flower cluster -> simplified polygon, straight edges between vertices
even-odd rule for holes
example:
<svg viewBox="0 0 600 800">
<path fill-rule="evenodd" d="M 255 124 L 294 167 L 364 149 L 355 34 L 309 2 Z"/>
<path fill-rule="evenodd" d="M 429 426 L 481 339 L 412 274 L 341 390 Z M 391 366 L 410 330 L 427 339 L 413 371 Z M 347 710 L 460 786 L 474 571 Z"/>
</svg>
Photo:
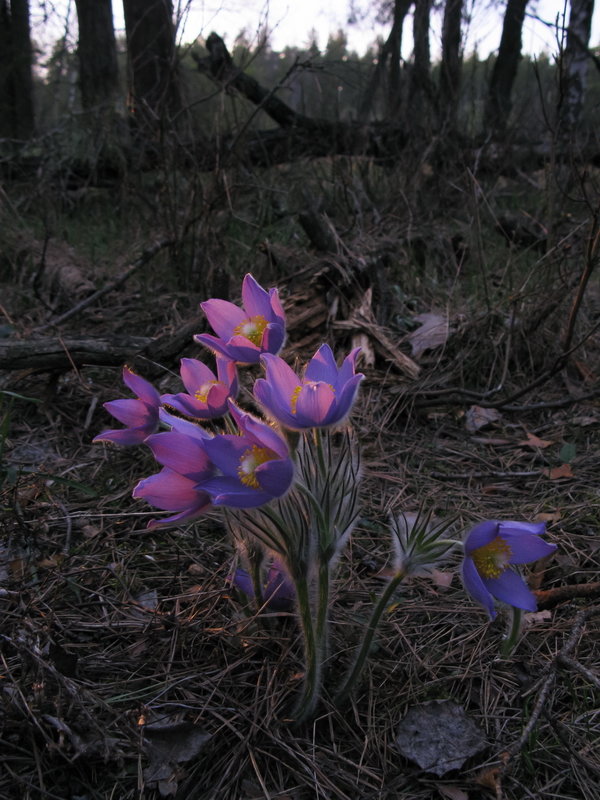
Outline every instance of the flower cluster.
<svg viewBox="0 0 600 800">
<path fill-rule="evenodd" d="M 306 662 L 304 686 L 296 712 L 297 720 L 311 715 L 318 700 L 326 651 L 331 585 L 342 552 L 359 516 L 360 455 L 348 421 L 363 375 L 355 371 L 360 349 L 353 349 L 338 366 L 332 349 L 324 343 L 299 374 L 278 355 L 286 339 L 285 315 L 276 289 L 264 290 L 250 274 L 245 276 L 242 287 L 242 307 L 215 298 L 200 304 L 216 335 L 200 334 L 193 338 L 215 355 L 215 372 L 199 359 L 182 358 L 179 372 L 184 391 L 161 395 L 147 380 L 124 368 L 123 382 L 137 397 L 104 403 L 107 411 L 126 427 L 101 433 L 94 441 L 106 441 L 126 446 L 143 444 L 150 449 L 161 470 L 139 481 L 132 494 L 166 514 L 150 521 L 149 528 L 188 523 L 219 507 L 242 564 L 231 577 L 232 585 L 260 610 L 289 611 L 295 608 L 304 640 Z M 494 598 L 518 609 L 535 609 L 535 598 L 513 567 L 553 553 L 554 546 L 543 541 L 544 525 L 489 520 L 476 526 L 466 538 L 462 572 L 465 589 L 495 618 Z M 356 681 L 366 660 L 378 622 L 397 588 L 406 577 L 428 571 L 447 555 L 457 542 L 444 538 L 453 522 L 435 521 L 428 512 L 389 517 L 394 553 L 392 574 L 375 606 L 347 676 L 336 691 L 337 702 L 342 702 Z M 253 397 L 263 417 L 247 412 L 237 403 L 239 365 L 261 365 L 265 375 L 254 382 Z"/>
</svg>

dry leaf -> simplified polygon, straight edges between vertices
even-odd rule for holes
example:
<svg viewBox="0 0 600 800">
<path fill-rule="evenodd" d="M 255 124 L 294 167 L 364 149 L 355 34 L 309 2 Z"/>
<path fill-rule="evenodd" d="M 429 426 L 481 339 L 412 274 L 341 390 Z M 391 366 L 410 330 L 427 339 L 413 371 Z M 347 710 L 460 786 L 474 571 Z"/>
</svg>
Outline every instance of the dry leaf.
<svg viewBox="0 0 600 800">
<path fill-rule="evenodd" d="M 487 744 L 483 733 L 462 707 L 450 700 L 436 700 L 411 708 L 403 719 L 396 740 L 396 745 L 403 756 L 414 761 L 424 770 L 435 774 L 440 777 L 452 770 L 460 768 L 468 758 L 485 748 Z"/>
<path fill-rule="evenodd" d="M 363 333 L 359 333 L 352 336 L 351 346 L 351 350 L 359 346 L 361 349 L 360 357 L 365 367 L 371 368 L 375 367 L 376 357 L 375 351 L 367 334 Z"/>
<path fill-rule="evenodd" d="M 547 476 L 551 480 L 556 480 L 562 478 L 570 478 L 574 477 L 570 464 L 563 464 L 558 467 L 547 469 L 542 470 L 542 473 Z"/>
<path fill-rule="evenodd" d="M 448 800 L 469 800 L 468 795 L 462 790 L 457 787 L 446 785 L 438 784 L 436 788 L 442 797 Z"/>
<path fill-rule="evenodd" d="M 494 767 L 481 771 L 475 779 L 477 783 L 493 791 L 497 796 L 501 796 L 500 792 L 501 790 L 500 781 L 501 771 L 499 767 Z"/>
<path fill-rule="evenodd" d="M 410 343 L 413 357 L 418 358 L 427 350 L 432 350 L 445 344 L 449 335 L 449 328 L 447 316 L 429 312 L 423 314 L 415 315 L 414 320 L 420 323 L 420 327 L 409 334 L 406 338 Z"/>
<path fill-rule="evenodd" d="M 523 614 L 523 620 L 525 625 L 530 626 L 540 623 L 544 623 L 552 618 L 552 613 L 548 610 L 541 610 L 543 611 L 530 612 Z"/>
<path fill-rule="evenodd" d="M 562 518 L 562 513 L 558 510 L 554 512 L 542 513 L 538 513 L 534 518 L 534 522 L 546 522 L 551 523 L 560 521 Z"/>
<path fill-rule="evenodd" d="M 584 427 L 600 423 L 600 418 L 596 416 L 578 416 L 574 417 L 570 420 L 571 424 L 579 426 Z"/>
<path fill-rule="evenodd" d="M 545 440 L 538 437 L 528 432 L 526 432 L 527 438 L 528 439 L 518 442 L 518 446 L 530 446 L 535 448 L 544 449 L 555 443 L 549 440 Z"/>
<path fill-rule="evenodd" d="M 574 363 L 581 376 L 585 383 L 594 383 L 597 379 L 592 369 L 583 362 L 579 360 L 575 360 Z"/>
<path fill-rule="evenodd" d="M 441 588 L 448 588 L 451 584 L 454 576 L 454 572 L 442 571 L 434 569 L 431 572 L 431 576 L 435 585 Z"/>
<path fill-rule="evenodd" d="M 199 726 L 190 722 L 176 722 L 166 721 L 143 726 L 143 740 L 145 749 L 149 759 L 149 765 L 144 770 L 143 774 L 149 788 L 158 788 L 159 794 L 163 797 L 175 794 L 178 788 L 177 779 L 179 772 L 177 765 L 187 762 L 196 757 L 211 737 Z"/>
<path fill-rule="evenodd" d="M 494 423 L 501 419 L 501 414 L 496 409 L 490 408 L 484 408 L 473 404 L 467 411 L 465 415 L 465 424 L 468 431 L 473 433 L 486 426 Z"/>
</svg>

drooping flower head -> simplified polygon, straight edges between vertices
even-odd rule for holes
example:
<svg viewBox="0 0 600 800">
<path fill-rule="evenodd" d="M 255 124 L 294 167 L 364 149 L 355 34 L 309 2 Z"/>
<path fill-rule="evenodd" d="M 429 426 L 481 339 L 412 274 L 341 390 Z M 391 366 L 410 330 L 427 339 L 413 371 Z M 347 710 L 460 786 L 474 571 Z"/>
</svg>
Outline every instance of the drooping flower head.
<svg viewBox="0 0 600 800">
<path fill-rule="evenodd" d="M 178 512 L 170 516 L 152 520 L 148 524 L 148 528 L 153 528 L 190 522 L 207 512 L 211 507 L 211 496 L 203 490 L 202 483 L 189 478 L 165 467 L 160 472 L 140 481 L 133 490 L 132 497 L 141 498 L 156 508 L 167 511 Z"/>
<path fill-rule="evenodd" d="M 200 304 L 217 336 L 202 334 L 196 335 L 194 339 L 224 357 L 240 363 L 258 363 L 261 355 L 265 353 L 277 354 L 283 345 L 285 338 L 285 316 L 276 288 L 264 290 L 251 275 L 247 274 L 244 279 L 242 287 L 243 309 L 222 299 L 211 299 Z"/>
<path fill-rule="evenodd" d="M 294 471 L 287 444 L 268 424 L 241 410 L 230 399 L 229 409 L 240 431 L 240 435 L 219 434 L 204 442 L 204 448 L 212 461 L 222 474 L 206 482 L 204 487 L 211 495 L 214 504 L 243 508 L 257 507 L 285 494 L 292 483 Z"/>
<path fill-rule="evenodd" d="M 545 532 L 545 523 L 530 523 L 511 521 L 488 520 L 477 525 L 468 535 L 464 543 L 465 556 L 462 566 L 462 574 L 464 585 L 473 598 L 487 610 L 491 619 L 495 618 L 494 598 L 509 605 L 528 611 L 535 611 L 537 606 L 535 597 L 519 574 L 510 568 L 513 565 L 530 563 L 550 554 L 556 549 L 556 545 L 550 544 L 540 538 Z"/>
<path fill-rule="evenodd" d="M 173 423 L 173 431 L 151 435 L 144 441 L 151 449 L 156 459 L 163 467 L 162 471 L 139 482 L 133 491 L 133 497 L 145 499 L 148 503 L 162 510 L 178 512 L 172 516 L 150 521 L 149 528 L 188 522 L 207 512 L 211 506 L 210 494 L 204 488 L 204 483 L 215 475 L 215 469 L 204 448 L 204 444 L 211 436 L 202 429 L 193 423 L 178 419 L 164 412 L 160 415 L 164 421 Z"/>
<path fill-rule="evenodd" d="M 262 598 L 266 608 L 276 611 L 290 611 L 294 608 L 295 594 L 294 585 L 287 570 L 279 559 L 274 559 L 269 567 L 265 582 L 262 588 Z M 232 584 L 250 598 L 254 598 L 254 587 L 250 576 L 247 571 L 242 568 L 237 568 L 232 579 Z"/>
<path fill-rule="evenodd" d="M 261 359 L 266 369 L 266 378 L 257 380 L 254 387 L 254 394 L 257 400 L 272 417 L 288 428 L 298 430 L 315 427 L 324 427 L 338 424 L 350 413 L 360 382 L 364 376 L 360 373 L 355 373 L 355 363 L 361 348 L 355 348 L 344 360 L 338 369 L 331 347 L 324 343 L 308 364 L 302 378 L 298 377 L 282 358 L 272 355 L 264 355 Z"/>
<path fill-rule="evenodd" d="M 227 402 L 230 397 L 235 399 L 238 391 L 238 380 L 235 362 L 224 358 L 217 358 L 217 376 L 203 363 L 197 359 L 183 358 L 180 365 L 180 373 L 186 392 L 175 394 L 166 394 L 161 397 L 162 403 L 170 406 L 182 413 L 198 419 L 213 419 L 224 415 L 227 411 Z"/>
<path fill-rule="evenodd" d="M 105 431 L 94 438 L 92 442 L 105 441 L 111 441 L 123 446 L 140 444 L 158 429 L 159 421 L 159 410 L 161 402 L 159 393 L 149 382 L 125 367 L 122 372 L 124 384 L 136 394 L 138 399 L 121 399 L 107 402 L 103 404 L 105 409 L 114 417 L 125 425 L 124 429 L 109 430 Z"/>
</svg>

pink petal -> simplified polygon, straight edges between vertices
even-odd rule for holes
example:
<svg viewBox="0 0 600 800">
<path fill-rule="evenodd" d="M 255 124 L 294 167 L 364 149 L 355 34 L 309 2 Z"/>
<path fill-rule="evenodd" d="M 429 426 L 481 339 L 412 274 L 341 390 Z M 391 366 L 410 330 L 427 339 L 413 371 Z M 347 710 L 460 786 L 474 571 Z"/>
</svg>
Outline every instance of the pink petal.
<svg viewBox="0 0 600 800">
<path fill-rule="evenodd" d="M 271 321 L 272 315 L 271 301 L 268 292 L 263 289 L 249 272 L 243 280 L 242 289 L 242 296 L 244 308 L 248 316 L 263 316 L 266 321 Z"/>
<path fill-rule="evenodd" d="M 207 318 L 209 323 L 219 338 L 226 341 L 232 337 L 235 328 L 239 325 L 247 318 L 247 314 L 237 306 L 227 301 L 219 299 L 211 299 L 200 304 Z"/>
<path fill-rule="evenodd" d="M 129 369 L 130 368 L 124 367 L 122 375 L 124 383 L 141 399 L 149 404 L 158 406 L 160 399 L 159 393 L 152 384 Z"/>
<path fill-rule="evenodd" d="M 331 387 L 326 383 L 311 383 L 303 385 L 302 389 L 298 395 L 296 406 L 296 416 L 299 422 L 307 422 L 310 426 L 323 424 L 335 403 L 335 393 Z"/>
</svg>

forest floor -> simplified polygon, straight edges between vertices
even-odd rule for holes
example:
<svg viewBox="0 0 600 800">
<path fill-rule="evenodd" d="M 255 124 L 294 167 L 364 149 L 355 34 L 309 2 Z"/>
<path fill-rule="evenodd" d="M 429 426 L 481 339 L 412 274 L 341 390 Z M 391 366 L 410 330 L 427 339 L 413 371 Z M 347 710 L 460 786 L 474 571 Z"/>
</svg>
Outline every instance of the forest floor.
<svg viewBox="0 0 600 800">
<path fill-rule="evenodd" d="M 467 211 L 422 215 L 410 231 L 399 208 L 372 209 L 342 237 L 337 255 L 317 256 L 296 233 L 273 235 L 282 218 L 260 225 L 261 236 L 242 241 L 240 215 L 228 207 L 210 223 L 203 269 L 231 271 L 232 301 L 238 298 L 238 279 L 249 269 L 264 286 L 279 285 L 289 320 L 288 360 L 306 362 L 321 341 L 329 341 L 339 358 L 359 341 L 365 348 L 363 385 L 351 420 L 361 445 L 364 468 L 361 518 L 340 565 L 335 587 L 326 688 L 314 721 L 298 728 L 288 724 L 302 679 L 301 643 L 293 614 L 248 614 L 229 585 L 235 559 L 218 514 L 183 528 L 148 531 L 149 509 L 130 497 L 134 484 L 157 469 L 146 451 L 91 444 L 94 436 L 114 423 L 100 404 L 124 395 L 119 367 L 5 371 L 1 378 L 0 645 L 2 692 L 0 798 L 119 799 L 167 796 L 224 800 L 377 800 L 524 800 L 596 800 L 600 768 L 600 406 L 600 290 L 596 275 L 598 226 L 589 207 L 579 206 L 541 253 L 538 239 L 508 244 L 476 215 L 469 199 Z M 391 546 L 387 515 L 421 508 L 458 519 L 457 535 L 484 519 L 544 521 L 557 551 L 547 562 L 525 569 L 532 588 L 539 591 L 539 611 L 525 614 L 523 635 L 513 656 L 502 658 L 499 650 L 508 622 L 503 612 L 493 624 L 460 585 L 458 553 L 433 574 L 404 584 L 387 611 L 362 680 L 345 709 L 336 709 L 328 693 L 344 675 L 359 630 L 384 582 Z M 46 335 L 79 336 L 105 333 L 154 336 L 179 327 L 208 295 L 207 285 L 180 287 L 165 260 L 145 267 L 123 285 Z M 407 716 L 450 700 L 462 707 L 478 732 L 479 743 L 451 769 L 422 768 L 401 753 L 398 741 Z M 4 337 L 24 338 L 51 318 L 34 268 L 3 274 Z M 81 213 L 69 232 L 80 263 L 102 264 L 103 274 L 85 274 L 96 285 L 116 274 L 117 266 L 93 255 Z M 131 261 L 143 250 L 146 233 L 127 233 L 114 218 L 105 237 Z M 180 386 L 174 365 L 147 364 L 163 394 Z M 443 734 L 434 712 L 419 733 L 427 740 Z M 352 272 L 366 254 L 383 254 L 376 268 Z M 217 228 L 228 213 L 224 249 Z M 483 216 L 492 199 L 487 189 L 479 209 Z M 203 355 L 190 343 L 180 355 Z"/>
</svg>

